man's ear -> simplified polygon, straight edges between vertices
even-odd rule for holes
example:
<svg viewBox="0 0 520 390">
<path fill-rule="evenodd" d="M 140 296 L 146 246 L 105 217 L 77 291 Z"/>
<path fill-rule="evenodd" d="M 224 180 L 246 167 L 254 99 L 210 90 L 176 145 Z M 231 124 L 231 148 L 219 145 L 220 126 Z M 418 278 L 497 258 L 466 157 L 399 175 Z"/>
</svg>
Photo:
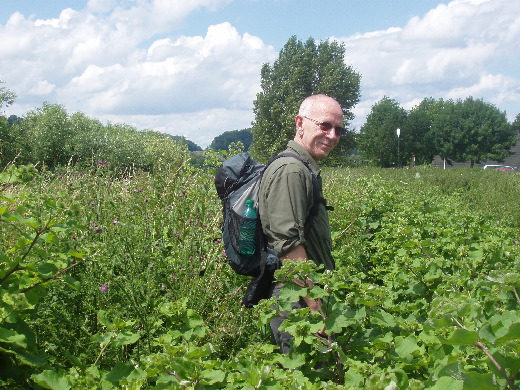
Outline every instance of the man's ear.
<svg viewBox="0 0 520 390">
<path fill-rule="evenodd" d="M 301 129 L 302 127 L 303 121 L 303 117 L 299 115 L 297 115 L 295 119 L 296 127 L 296 129 L 297 131 Z"/>
</svg>

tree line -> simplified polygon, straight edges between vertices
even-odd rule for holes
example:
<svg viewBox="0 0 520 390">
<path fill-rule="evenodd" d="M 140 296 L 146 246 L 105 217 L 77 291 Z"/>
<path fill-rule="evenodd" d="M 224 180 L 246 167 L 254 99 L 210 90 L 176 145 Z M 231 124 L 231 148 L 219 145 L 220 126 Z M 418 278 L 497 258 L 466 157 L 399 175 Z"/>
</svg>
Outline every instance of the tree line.
<svg viewBox="0 0 520 390">
<path fill-rule="evenodd" d="M 374 105 L 365 123 L 357 133 L 350 123 L 354 116 L 352 109 L 360 100 L 361 75 L 345 62 L 345 45 L 332 41 L 316 42 L 312 37 L 303 43 L 294 36 L 286 42 L 274 64 L 264 64 L 261 70 L 261 89 L 253 103 L 254 120 L 251 129 L 228 131 L 215 138 L 210 148 L 219 152 L 239 143 L 259 161 L 267 162 L 271 156 L 284 150 L 288 141 L 294 137 L 295 129 L 294 118 L 303 99 L 312 94 L 325 94 L 337 99 L 343 110 L 347 131 L 336 148 L 324 162 L 325 165 L 338 166 L 350 165 L 353 150 L 360 152 L 364 161 L 384 167 L 408 164 L 430 164 L 435 156 L 440 156 L 448 161 L 477 163 L 490 160 L 501 161 L 510 154 L 509 150 L 517 142 L 520 131 L 520 113 L 512 124 L 508 123 L 506 114 L 491 104 L 471 97 L 458 101 L 428 98 L 409 111 L 402 108 L 396 100 L 385 97 Z M 151 170 L 161 159 L 174 161 L 192 151 L 192 159 L 204 159 L 204 153 L 196 153 L 201 148 L 187 140 L 152 131 L 140 131 L 126 124 L 104 124 L 81 113 L 69 115 L 61 105 L 44 104 L 42 108 L 30 112 L 20 121 L 9 121 L 0 115 L 0 163 L 5 164 L 15 159 L 20 163 L 40 162 L 50 166 L 64 165 L 69 163 L 107 161 L 122 167 L 130 166 Z M 0 108 L 13 103 L 16 94 L 0 86 Z"/>
<path fill-rule="evenodd" d="M 439 156 L 449 162 L 470 162 L 471 166 L 484 161 L 502 161 L 510 155 L 510 150 L 516 143 L 520 134 L 520 113 L 511 125 L 507 120 L 506 113 L 501 111 L 493 105 L 482 100 L 469 97 L 463 100 L 448 100 L 428 98 L 423 99 L 420 104 L 408 111 L 401 107 L 397 101 L 388 97 L 385 97 L 374 105 L 357 138 L 358 150 L 367 158 L 372 159 L 380 167 L 388 167 L 397 165 L 400 159 L 402 165 L 411 165 L 430 164 L 435 156 Z"/>
<path fill-rule="evenodd" d="M 151 130 L 139 131 L 134 127 L 124 124 L 103 124 L 98 120 L 90 118 L 80 112 L 69 115 L 63 106 L 56 104 L 45 104 L 40 108 L 30 111 L 22 118 L 7 118 L 0 116 L 0 169 L 13 162 L 26 165 L 31 164 L 51 168 L 68 165 L 105 166 L 110 165 L 112 169 L 126 170 L 130 168 L 151 171 L 159 169 L 163 166 L 177 166 L 184 163 L 189 157 L 188 143 L 182 139 Z"/>
</svg>

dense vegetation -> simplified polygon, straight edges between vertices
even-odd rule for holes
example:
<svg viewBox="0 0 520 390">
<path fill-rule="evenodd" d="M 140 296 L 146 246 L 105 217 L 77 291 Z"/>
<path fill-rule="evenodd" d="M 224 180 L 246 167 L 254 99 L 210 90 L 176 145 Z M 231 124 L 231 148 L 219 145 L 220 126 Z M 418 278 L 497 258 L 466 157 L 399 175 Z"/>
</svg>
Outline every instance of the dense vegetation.
<svg viewBox="0 0 520 390">
<path fill-rule="evenodd" d="M 183 161 L 177 164 L 159 166 L 151 173 L 140 170 L 113 171 L 110 163 L 87 167 L 73 164 L 52 171 L 24 166 L 11 166 L 0 175 L 0 385 L 5 388 L 89 388 L 166 389 L 184 388 L 427 389 L 512 389 L 520 385 L 519 367 L 520 283 L 520 211 L 518 207 L 520 175 L 472 169 L 432 170 L 329 169 L 324 171 L 325 194 L 336 209 L 331 214 L 337 272 L 317 274 L 310 263 L 283 269 L 278 276 L 281 281 L 308 274 L 320 285 L 309 293 L 327 300 L 325 322 L 332 339 L 322 339 L 312 335 L 323 325 L 323 318 L 311 316 L 305 308 L 291 316 L 286 329 L 295 335 L 295 350 L 291 356 L 274 355 L 266 324 L 274 313 L 267 301 L 252 310 L 239 307 L 247 278 L 235 275 L 226 263 L 220 238 L 220 203 L 213 189 L 212 171 L 195 169 Z M 285 294 L 294 297 L 307 292 L 288 288 Z"/>
</svg>

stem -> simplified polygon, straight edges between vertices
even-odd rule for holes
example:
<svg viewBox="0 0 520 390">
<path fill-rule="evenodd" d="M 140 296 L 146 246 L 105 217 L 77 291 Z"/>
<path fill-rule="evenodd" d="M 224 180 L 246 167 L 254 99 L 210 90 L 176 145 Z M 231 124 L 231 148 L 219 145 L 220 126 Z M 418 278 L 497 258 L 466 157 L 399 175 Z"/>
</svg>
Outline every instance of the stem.
<svg viewBox="0 0 520 390">
<path fill-rule="evenodd" d="M 110 343 L 110 339 L 102 348 L 94 363 L 94 365 L 96 365 L 106 349 Z M 111 337 L 111 339 L 115 337 L 114 333 Z"/>
<path fill-rule="evenodd" d="M 511 390 L 516 390 L 515 385 L 512 380 L 512 379 L 508 377 L 506 372 L 494 358 L 489 351 L 485 345 L 480 341 L 478 341 L 475 345 L 475 346 L 483 351 L 488 357 L 502 375 L 504 377 L 508 384 Z"/>
<path fill-rule="evenodd" d="M 506 372 L 494 358 L 491 354 L 488 349 L 481 341 L 477 341 L 474 345 L 483 351 L 495 366 L 507 382 L 511 390 L 516 390 L 514 383 L 511 378 L 508 377 Z M 458 326 L 463 329 L 467 328 L 461 324 L 456 318 L 452 318 L 453 322 Z"/>
<path fill-rule="evenodd" d="M 56 278 L 63 273 L 66 272 L 71 269 L 85 261 L 87 260 L 85 259 L 80 259 L 82 260 L 68 267 L 58 271 L 54 275 L 35 284 L 21 291 L 23 293 L 25 293 L 30 290 L 48 281 Z"/>
<path fill-rule="evenodd" d="M 20 265 L 25 259 L 28 255 L 36 243 L 38 238 L 47 230 L 49 225 L 51 221 L 49 220 L 46 224 L 41 230 L 37 231 L 35 236 L 29 247 L 25 253 L 22 256 L 19 262 L 1 279 L 0 280 L 0 285 L 4 283 L 7 278 L 15 272 L 21 269 Z"/>
<path fill-rule="evenodd" d="M 517 300 L 517 302 L 520 306 L 520 297 L 518 293 L 518 291 L 517 291 L 515 286 L 513 286 L 513 291 Z"/>
</svg>

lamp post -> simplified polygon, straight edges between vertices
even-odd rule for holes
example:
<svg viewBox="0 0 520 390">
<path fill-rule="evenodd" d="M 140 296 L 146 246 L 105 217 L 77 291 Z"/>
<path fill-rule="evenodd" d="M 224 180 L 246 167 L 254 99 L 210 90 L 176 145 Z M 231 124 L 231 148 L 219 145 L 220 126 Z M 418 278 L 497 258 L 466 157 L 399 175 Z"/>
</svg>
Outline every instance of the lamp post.
<svg viewBox="0 0 520 390">
<path fill-rule="evenodd" d="M 397 128 L 397 152 L 398 162 L 397 166 L 399 169 L 400 165 L 400 146 L 399 148 L 400 130 L 401 132 L 400 128 Z"/>
</svg>

